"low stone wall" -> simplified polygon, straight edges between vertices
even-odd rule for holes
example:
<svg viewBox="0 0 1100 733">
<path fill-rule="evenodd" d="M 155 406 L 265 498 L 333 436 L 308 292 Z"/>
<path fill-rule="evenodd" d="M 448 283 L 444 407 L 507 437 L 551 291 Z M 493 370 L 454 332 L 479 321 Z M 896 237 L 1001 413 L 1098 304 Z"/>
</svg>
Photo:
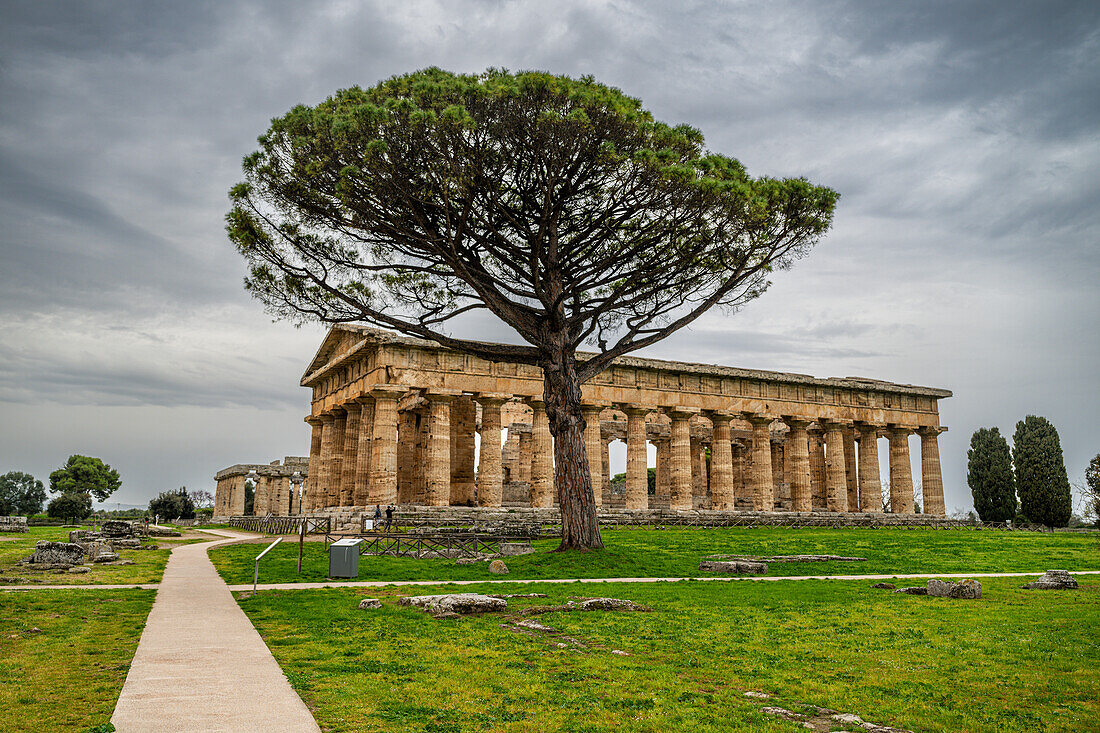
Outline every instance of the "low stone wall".
<svg viewBox="0 0 1100 733">
<path fill-rule="evenodd" d="M 0 516 L 0 532 L 28 532 L 27 516 Z"/>
</svg>

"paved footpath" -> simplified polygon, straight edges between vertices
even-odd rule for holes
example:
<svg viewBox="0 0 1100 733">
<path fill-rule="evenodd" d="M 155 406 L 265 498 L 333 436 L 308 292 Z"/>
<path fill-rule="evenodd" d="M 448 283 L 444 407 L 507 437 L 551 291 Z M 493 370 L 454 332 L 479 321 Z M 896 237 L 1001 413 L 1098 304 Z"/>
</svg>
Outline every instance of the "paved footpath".
<svg viewBox="0 0 1100 733">
<path fill-rule="evenodd" d="M 265 644 L 207 557 L 208 548 L 253 536 L 217 530 L 226 539 L 180 546 L 173 550 L 111 721 L 120 733 L 176 733 L 183 730 L 193 733 L 212 731 L 320 732 L 311 714 L 291 686 Z"/>
</svg>

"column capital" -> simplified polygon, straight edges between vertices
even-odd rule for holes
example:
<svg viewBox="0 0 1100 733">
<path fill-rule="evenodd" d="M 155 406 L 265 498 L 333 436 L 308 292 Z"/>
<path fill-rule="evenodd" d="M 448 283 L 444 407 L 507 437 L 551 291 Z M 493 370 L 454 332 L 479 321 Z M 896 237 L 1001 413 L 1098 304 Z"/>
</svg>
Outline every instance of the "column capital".
<svg viewBox="0 0 1100 733">
<path fill-rule="evenodd" d="M 705 410 L 703 414 L 713 422 L 714 420 L 727 421 L 734 419 L 738 415 L 735 412 L 726 410 Z"/>
<path fill-rule="evenodd" d="M 798 429 L 805 430 L 812 423 L 812 419 L 804 417 L 789 415 L 783 415 L 780 419 L 792 430 Z"/>
<path fill-rule="evenodd" d="M 676 406 L 665 408 L 665 410 L 670 417 L 677 419 L 688 419 L 693 416 L 697 415 L 701 412 L 699 408 L 689 407 Z"/>
<path fill-rule="evenodd" d="M 368 391 L 376 400 L 391 400 L 396 401 L 402 397 L 404 393 L 408 391 L 405 387 L 398 385 L 378 384 L 370 387 Z"/>
<path fill-rule="evenodd" d="M 867 433 L 874 432 L 876 438 L 879 437 L 879 433 L 885 429 L 884 425 L 877 424 L 866 421 L 855 421 L 854 426 L 857 431 L 861 434 L 861 437 L 866 435 Z"/>
<path fill-rule="evenodd" d="M 428 400 L 434 402 L 449 402 L 463 394 L 461 390 L 438 388 L 433 388 L 424 392 L 423 397 Z"/>
<path fill-rule="evenodd" d="M 818 422 L 824 430 L 841 430 L 852 425 L 851 421 L 833 418 L 818 418 Z"/>
<path fill-rule="evenodd" d="M 911 425 L 899 424 L 890 423 L 886 427 L 886 431 L 888 435 L 892 434 L 895 436 L 907 436 L 916 432 L 916 427 Z"/>
<path fill-rule="evenodd" d="M 369 394 L 361 394 L 354 398 L 354 401 L 362 406 L 374 403 L 376 398 Z"/>
<path fill-rule="evenodd" d="M 317 419 L 320 419 L 324 425 L 330 425 L 335 422 L 335 416 L 330 412 L 324 412 L 319 415 Z"/>
<path fill-rule="evenodd" d="M 611 402 L 597 401 L 583 402 L 582 400 L 581 409 L 582 413 L 587 413 L 589 414 L 601 412 L 611 407 Z"/>
<path fill-rule="evenodd" d="M 631 403 L 617 402 L 613 406 L 629 416 L 633 414 L 638 415 L 646 415 L 652 412 L 658 412 L 659 408 L 655 405 L 639 405 Z"/>
<path fill-rule="evenodd" d="M 323 422 L 320 415 L 309 415 L 304 418 L 304 422 L 305 422 L 311 426 L 315 427 Z"/>
<path fill-rule="evenodd" d="M 773 416 L 756 413 L 744 412 L 742 413 L 742 418 L 747 421 L 755 427 L 764 426 L 769 426 L 777 419 Z"/>
<path fill-rule="evenodd" d="M 480 392 L 473 397 L 476 401 L 484 406 L 498 406 L 513 399 L 513 395 L 506 393 Z"/>
<path fill-rule="evenodd" d="M 922 436 L 937 436 L 944 432 L 948 432 L 948 428 L 943 426 L 922 426 L 917 429 L 918 434 Z"/>
<path fill-rule="evenodd" d="M 346 412 L 345 408 L 341 405 L 337 405 L 330 408 L 327 412 L 332 415 L 334 419 L 338 419 L 346 417 Z"/>
<path fill-rule="evenodd" d="M 354 400 L 341 404 L 342 408 L 347 412 L 357 412 L 361 410 L 362 404 L 356 399 L 352 399 Z"/>
<path fill-rule="evenodd" d="M 539 395 L 540 396 L 530 396 L 522 398 L 523 403 L 524 402 L 533 408 L 545 409 L 546 402 L 543 396 Z"/>
</svg>

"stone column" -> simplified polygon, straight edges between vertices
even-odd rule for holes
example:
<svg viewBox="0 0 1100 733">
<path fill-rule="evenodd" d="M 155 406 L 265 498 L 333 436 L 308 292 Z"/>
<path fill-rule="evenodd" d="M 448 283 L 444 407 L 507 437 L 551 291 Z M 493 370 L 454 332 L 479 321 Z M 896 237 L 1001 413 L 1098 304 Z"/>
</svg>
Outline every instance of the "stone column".
<svg viewBox="0 0 1100 733">
<path fill-rule="evenodd" d="M 898 425 L 889 425 L 887 432 L 889 447 L 891 512 L 901 514 L 914 514 L 913 484 L 908 441 L 909 435 L 913 432 L 911 428 Z"/>
<path fill-rule="evenodd" d="M 656 474 L 655 499 L 669 500 L 671 492 L 671 441 L 667 439 L 657 440 L 656 461 Z"/>
<path fill-rule="evenodd" d="M 846 473 L 843 425 L 834 421 L 824 422 L 826 446 L 826 490 L 827 510 L 831 512 L 847 512 L 847 482 Z"/>
<path fill-rule="evenodd" d="M 599 508 L 603 503 L 603 447 L 601 429 L 601 414 L 608 405 L 604 403 L 584 403 L 581 407 L 582 416 L 585 421 L 584 437 L 595 504 Z"/>
<path fill-rule="evenodd" d="M 858 473 L 856 451 L 855 430 L 850 426 L 846 426 L 844 430 L 844 446 L 847 492 L 847 512 L 859 512 Z"/>
<path fill-rule="evenodd" d="M 356 483 L 357 459 L 359 443 L 359 430 L 362 406 L 354 401 L 343 405 L 347 415 L 346 420 L 340 496 L 338 506 L 353 506 Z"/>
<path fill-rule="evenodd" d="M 527 430 L 518 434 L 518 455 L 517 470 L 514 480 L 525 483 L 530 487 L 531 481 L 531 472 L 534 461 L 533 437 L 532 430 Z"/>
<path fill-rule="evenodd" d="M 267 476 L 258 474 L 254 484 L 254 497 L 253 516 L 265 516 L 270 510 L 270 501 L 269 496 L 270 484 Z"/>
<path fill-rule="evenodd" d="M 358 425 L 357 447 L 353 486 L 352 505 L 362 507 L 367 507 L 369 501 L 370 491 L 370 471 L 373 448 L 374 408 L 375 400 L 369 396 L 361 396 L 356 399 L 360 406 L 360 417 Z"/>
<path fill-rule="evenodd" d="M 881 496 L 881 486 L 879 465 L 878 442 L 879 427 L 865 423 L 861 423 L 856 427 L 860 434 L 859 457 L 860 505 L 862 512 L 883 512 Z"/>
<path fill-rule="evenodd" d="M 451 405 L 450 413 L 451 444 L 451 477 L 450 504 L 456 506 L 475 506 L 474 464 L 475 458 L 475 448 L 474 433 L 476 429 L 476 407 L 471 397 L 467 395 L 456 395 Z"/>
<path fill-rule="evenodd" d="M 476 397 L 482 408 L 482 417 L 480 431 L 481 439 L 479 461 L 477 468 L 477 504 L 482 507 L 500 507 L 502 503 L 503 486 L 502 481 L 501 416 L 501 406 L 510 398 L 510 394 L 482 393 Z"/>
<path fill-rule="evenodd" d="M 319 465 L 319 480 L 316 486 L 316 494 L 310 511 L 317 511 L 328 507 L 331 484 L 332 461 L 334 448 L 335 418 L 331 413 L 325 413 L 320 416 L 323 424 L 321 447 Z"/>
<path fill-rule="evenodd" d="M 453 390 L 438 390 L 425 394 L 430 403 L 430 436 L 425 464 L 427 483 L 427 505 L 432 506 L 446 506 L 450 504 L 451 488 L 451 440 L 450 407 L 456 395 Z"/>
<path fill-rule="evenodd" d="M 922 483 L 923 491 L 923 510 L 925 514 L 940 516 L 945 516 L 945 503 L 938 445 L 938 435 L 947 429 L 942 427 L 923 427 L 919 431 L 921 447 Z"/>
<path fill-rule="evenodd" d="M 692 485 L 693 507 L 696 505 L 694 497 L 698 497 L 705 498 L 707 491 L 707 484 L 705 447 L 701 439 L 693 437 L 690 440 L 691 465 L 692 475 Z"/>
<path fill-rule="evenodd" d="M 806 431 L 811 421 L 793 416 L 784 416 L 784 422 L 788 425 L 789 431 L 787 445 L 791 474 L 789 478 L 791 490 L 791 510 L 798 512 L 812 512 L 811 477 L 809 447 L 809 439 Z"/>
<path fill-rule="evenodd" d="M 610 482 L 610 462 L 609 447 L 610 441 L 601 437 L 601 476 L 603 503 L 610 504 L 611 489 Z"/>
<path fill-rule="evenodd" d="M 415 410 L 401 411 L 396 418 L 398 422 L 397 469 L 398 503 L 403 504 L 416 503 L 418 493 L 417 478 L 422 467 L 418 461 L 418 447 L 420 443 L 421 422 L 428 420 Z"/>
<path fill-rule="evenodd" d="M 826 472 L 824 441 L 824 433 L 819 425 L 808 429 L 811 478 L 811 500 L 813 508 L 826 509 L 826 484 L 825 480 Z"/>
<path fill-rule="evenodd" d="M 299 508 L 301 513 L 307 513 L 313 510 L 320 491 L 321 481 L 321 450 L 323 423 L 321 419 L 312 415 L 304 419 L 311 427 L 311 438 L 309 460 L 306 475 L 306 490 L 304 500 Z"/>
<path fill-rule="evenodd" d="M 527 400 L 532 409 L 532 456 L 530 481 L 531 485 L 531 506 L 536 507 L 551 507 L 555 500 L 554 482 L 553 443 L 544 401 L 540 398 Z M 599 485 L 593 485 L 593 491 L 598 497 Z"/>
<path fill-rule="evenodd" d="M 771 453 L 773 488 L 773 498 L 777 501 L 782 498 L 782 485 L 784 481 L 783 468 L 784 462 L 783 458 L 784 446 L 778 438 L 771 441 L 770 449 Z"/>
<path fill-rule="evenodd" d="M 733 415 L 723 412 L 711 412 L 709 416 L 713 425 L 711 467 L 711 508 L 720 511 L 730 511 L 735 509 L 735 501 L 733 475 L 733 462 L 730 433 L 730 421 Z"/>
<path fill-rule="evenodd" d="M 327 499 L 326 506 L 331 507 L 339 506 L 343 480 L 343 461 L 347 414 L 343 407 L 336 407 L 331 410 L 334 416 L 332 449 L 329 462 Z"/>
<path fill-rule="evenodd" d="M 670 444 L 670 509 L 675 510 L 689 510 L 693 509 L 692 494 L 693 488 L 690 425 L 690 418 L 698 411 L 686 408 L 673 408 L 668 412 L 672 420 Z"/>
<path fill-rule="evenodd" d="M 644 510 L 649 508 L 648 493 L 647 448 L 646 415 L 655 408 L 626 405 L 620 407 L 627 416 L 627 457 L 625 495 L 625 509 L 630 510 Z"/>
<path fill-rule="evenodd" d="M 395 385 L 378 385 L 371 390 L 371 395 L 374 399 L 374 417 L 370 465 L 369 491 L 367 505 L 389 505 L 397 502 L 397 470 L 398 424 L 397 401 L 406 389 Z"/>
<path fill-rule="evenodd" d="M 734 492 L 734 506 L 736 509 L 736 499 L 741 498 L 747 498 L 752 495 L 745 476 L 746 457 L 748 453 L 746 446 L 742 444 L 740 440 L 735 441 L 731 441 L 732 465 L 732 473 Z"/>
<path fill-rule="evenodd" d="M 774 417 L 754 414 L 750 414 L 745 416 L 752 426 L 752 471 L 751 484 L 753 492 L 753 503 L 755 511 L 774 511 L 774 487 L 772 475 L 771 442 L 769 426 L 774 421 Z"/>
<path fill-rule="evenodd" d="M 232 477 L 232 489 L 230 497 L 229 516 L 240 516 L 245 514 L 245 491 L 246 477 L 242 475 Z"/>
</svg>

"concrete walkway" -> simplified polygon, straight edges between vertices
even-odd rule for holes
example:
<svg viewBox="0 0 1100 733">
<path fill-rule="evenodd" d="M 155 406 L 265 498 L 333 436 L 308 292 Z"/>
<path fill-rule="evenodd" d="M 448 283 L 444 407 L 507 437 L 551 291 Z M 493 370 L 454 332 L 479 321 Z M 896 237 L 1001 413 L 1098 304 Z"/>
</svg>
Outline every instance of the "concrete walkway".
<svg viewBox="0 0 1100 733">
<path fill-rule="evenodd" d="M 174 733 L 184 730 L 194 733 L 210 731 L 320 732 L 312 714 L 291 687 L 266 645 L 234 599 L 207 556 L 208 548 L 253 536 L 217 530 L 226 539 L 177 547 L 173 550 L 111 721 L 120 733 Z"/>
</svg>

